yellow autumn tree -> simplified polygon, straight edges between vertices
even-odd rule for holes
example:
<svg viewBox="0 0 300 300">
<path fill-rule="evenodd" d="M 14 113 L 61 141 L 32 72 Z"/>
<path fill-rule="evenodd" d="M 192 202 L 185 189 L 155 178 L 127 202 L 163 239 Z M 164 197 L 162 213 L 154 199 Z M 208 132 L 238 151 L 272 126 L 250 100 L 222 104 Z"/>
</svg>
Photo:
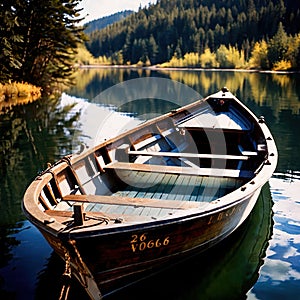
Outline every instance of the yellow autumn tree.
<svg viewBox="0 0 300 300">
<path fill-rule="evenodd" d="M 267 69 L 269 68 L 268 53 L 268 46 L 265 40 L 260 41 L 262 42 L 256 42 L 255 44 L 249 60 L 249 67 L 253 69 Z"/>
<path fill-rule="evenodd" d="M 292 65 L 290 61 L 288 60 L 284 60 L 284 59 L 274 63 L 272 69 L 272 70 L 277 71 L 284 71 L 288 70 L 292 68 Z"/>
<path fill-rule="evenodd" d="M 300 67 L 300 34 L 296 34 L 295 36 L 290 36 L 288 40 L 288 47 L 287 52 L 285 56 L 286 60 L 290 62 L 291 66 L 291 68 L 295 68 L 295 69 Z"/>
<path fill-rule="evenodd" d="M 183 65 L 186 67 L 195 67 L 199 66 L 200 58 L 199 54 L 197 53 L 192 52 L 190 53 L 186 53 L 184 56 L 183 61 Z"/>
<path fill-rule="evenodd" d="M 241 68 L 245 67 L 245 58 L 244 53 L 243 51 L 239 51 L 236 47 L 230 46 L 228 48 L 224 45 L 221 45 L 218 49 L 216 53 L 216 58 L 219 64 L 220 64 L 220 68 Z"/>
<path fill-rule="evenodd" d="M 218 63 L 216 58 L 216 54 L 211 52 L 209 48 L 206 48 L 203 54 L 201 54 L 200 59 L 201 67 L 204 68 L 210 68 L 219 67 L 219 63 Z"/>
</svg>

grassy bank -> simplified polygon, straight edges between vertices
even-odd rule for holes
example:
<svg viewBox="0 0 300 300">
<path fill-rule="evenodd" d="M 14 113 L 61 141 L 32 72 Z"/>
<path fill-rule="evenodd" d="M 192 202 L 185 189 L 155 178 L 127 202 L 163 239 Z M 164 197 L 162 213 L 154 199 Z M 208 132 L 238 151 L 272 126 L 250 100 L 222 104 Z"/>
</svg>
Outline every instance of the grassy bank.
<svg viewBox="0 0 300 300">
<path fill-rule="evenodd" d="M 0 84 L 0 110 L 3 110 L 4 107 L 10 107 L 16 105 L 22 104 L 37 100 L 41 97 L 41 88 L 35 86 L 27 83 L 22 83 L 14 82 L 12 83 Z"/>
</svg>

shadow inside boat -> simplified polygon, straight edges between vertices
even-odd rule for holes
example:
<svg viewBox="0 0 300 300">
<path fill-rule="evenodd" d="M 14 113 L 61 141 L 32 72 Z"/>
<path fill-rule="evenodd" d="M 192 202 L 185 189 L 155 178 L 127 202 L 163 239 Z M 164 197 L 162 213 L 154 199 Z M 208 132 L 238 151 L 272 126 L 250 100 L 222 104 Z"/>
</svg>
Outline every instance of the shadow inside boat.
<svg viewBox="0 0 300 300">
<path fill-rule="evenodd" d="M 239 229 L 226 239 L 217 245 L 184 261 L 170 267 L 148 278 L 131 285 L 104 298 L 109 300 L 130 299 L 178 299 L 182 300 L 207 299 L 246 299 L 246 294 L 258 279 L 259 273 L 272 231 L 272 201 L 269 184 L 266 184 L 263 188 L 256 205 L 250 216 Z M 63 283 L 61 279 L 64 269 L 64 265 L 60 258 L 53 252 L 46 267 L 39 275 L 35 299 L 58 299 Z M 89 299 L 77 282 L 72 281 L 68 299 L 72 300 L 79 299 L 84 300 Z"/>
</svg>

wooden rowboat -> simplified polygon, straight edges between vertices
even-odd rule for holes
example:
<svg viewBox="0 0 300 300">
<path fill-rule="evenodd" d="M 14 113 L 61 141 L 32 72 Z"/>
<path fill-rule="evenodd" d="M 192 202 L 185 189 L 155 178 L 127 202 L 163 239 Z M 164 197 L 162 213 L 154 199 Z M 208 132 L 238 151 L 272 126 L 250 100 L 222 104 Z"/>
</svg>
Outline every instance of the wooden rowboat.
<svg viewBox="0 0 300 300">
<path fill-rule="evenodd" d="M 272 136 L 263 118 L 258 118 L 229 91 L 224 89 L 203 99 L 143 123 L 132 129 L 85 151 L 80 154 L 66 156 L 38 176 L 28 187 L 23 200 L 23 209 L 28 219 L 38 228 L 55 251 L 66 262 L 66 276 L 74 275 L 86 290 L 91 299 L 99 299 L 164 267 L 205 249 L 224 239 L 243 223 L 253 209 L 262 187 L 269 179 L 276 168 L 277 160 L 277 149 Z"/>
</svg>

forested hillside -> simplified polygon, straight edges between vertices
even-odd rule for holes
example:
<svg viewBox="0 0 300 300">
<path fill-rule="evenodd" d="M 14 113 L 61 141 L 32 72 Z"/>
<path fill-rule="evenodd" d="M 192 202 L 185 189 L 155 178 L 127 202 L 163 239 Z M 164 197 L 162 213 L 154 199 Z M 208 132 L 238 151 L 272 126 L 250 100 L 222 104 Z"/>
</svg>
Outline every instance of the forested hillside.
<svg viewBox="0 0 300 300">
<path fill-rule="evenodd" d="M 148 60 L 152 65 L 168 61 L 174 57 L 180 58 L 189 53 L 203 54 L 208 50 L 215 54 L 221 45 L 227 47 L 231 46 L 242 52 L 245 60 L 249 60 L 256 43 L 264 41 L 268 43 L 280 30 L 287 36 L 298 37 L 300 30 L 300 6 L 298 1 L 292 0 L 170 0 L 158 0 L 157 4 L 151 4 L 146 8 L 142 9 L 122 20 L 101 30 L 92 32 L 87 47 L 95 57 L 102 56 L 110 57 L 119 55 L 121 63 L 135 63 Z"/>
<path fill-rule="evenodd" d="M 89 22 L 85 24 L 86 27 L 85 32 L 86 34 L 90 34 L 92 32 L 96 30 L 100 30 L 111 24 L 112 24 L 125 18 L 134 12 L 130 10 L 126 10 L 121 12 L 120 12 L 95 20 Z"/>
</svg>

